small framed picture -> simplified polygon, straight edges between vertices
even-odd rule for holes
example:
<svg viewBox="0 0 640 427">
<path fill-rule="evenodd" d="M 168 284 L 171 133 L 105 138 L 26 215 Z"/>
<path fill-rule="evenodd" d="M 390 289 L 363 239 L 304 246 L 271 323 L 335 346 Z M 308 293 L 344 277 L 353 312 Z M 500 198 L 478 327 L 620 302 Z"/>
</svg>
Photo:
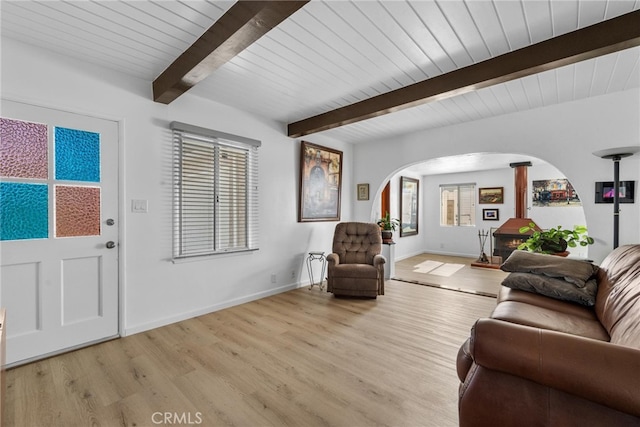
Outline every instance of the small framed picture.
<svg viewBox="0 0 640 427">
<path fill-rule="evenodd" d="M 357 200 L 362 201 L 370 200 L 369 199 L 369 184 L 363 183 L 361 184 L 357 184 Z"/>
<path fill-rule="evenodd" d="M 500 220 L 499 219 L 499 209 L 484 209 L 482 210 L 483 216 L 483 220 L 496 221 Z"/>
</svg>

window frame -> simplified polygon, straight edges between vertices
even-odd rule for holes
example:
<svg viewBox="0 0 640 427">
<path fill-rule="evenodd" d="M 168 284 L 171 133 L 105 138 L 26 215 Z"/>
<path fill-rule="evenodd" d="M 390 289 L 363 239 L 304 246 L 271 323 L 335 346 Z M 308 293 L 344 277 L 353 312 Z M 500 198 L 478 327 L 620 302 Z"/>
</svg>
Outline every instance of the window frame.
<svg viewBox="0 0 640 427">
<path fill-rule="evenodd" d="M 257 140 L 173 121 L 170 125 L 172 132 L 173 158 L 172 170 L 173 178 L 173 261 L 214 256 L 224 254 L 259 250 L 258 149 L 262 143 Z"/>
<path fill-rule="evenodd" d="M 440 200 L 440 227 L 476 227 L 476 202 L 475 198 L 476 190 L 476 183 L 461 183 L 459 184 L 442 184 L 439 186 L 440 192 L 439 196 Z M 457 200 L 455 200 L 453 216 L 454 214 L 454 224 L 449 224 L 444 221 L 445 215 L 444 205 L 446 200 L 443 199 L 443 189 L 455 189 L 452 191 L 456 191 Z M 461 189 L 465 189 L 467 195 L 471 195 L 471 204 L 468 209 L 468 213 L 471 223 L 467 224 L 461 224 L 460 222 L 461 215 L 460 208 L 463 204 L 461 200 L 462 193 Z"/>
</svg>

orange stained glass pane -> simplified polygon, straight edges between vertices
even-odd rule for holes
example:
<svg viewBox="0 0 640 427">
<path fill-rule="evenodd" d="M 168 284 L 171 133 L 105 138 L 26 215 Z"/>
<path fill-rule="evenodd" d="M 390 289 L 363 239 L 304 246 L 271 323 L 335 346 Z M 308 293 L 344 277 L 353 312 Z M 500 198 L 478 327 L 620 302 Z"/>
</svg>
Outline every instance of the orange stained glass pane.
<svg viewBox="0 0 640 427">
<path fill-rule="evenodd" d="M 94 187 L 85 187 L 56 185 L 55 189 L 56 237 L 67 237 L 90 236 L 100 235 L 100 188 Z"/>
</svg>

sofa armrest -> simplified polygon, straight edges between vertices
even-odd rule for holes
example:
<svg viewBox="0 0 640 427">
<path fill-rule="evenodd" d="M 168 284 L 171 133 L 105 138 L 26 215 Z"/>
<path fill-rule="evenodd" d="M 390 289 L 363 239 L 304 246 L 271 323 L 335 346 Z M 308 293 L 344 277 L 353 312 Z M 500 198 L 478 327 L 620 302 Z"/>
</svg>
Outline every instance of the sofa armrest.
<svg viewBox="0 0 640 427">
<path fill-rule="evenodd" d="M 475 363 L 486 368 L 525 378 L 540 384 L 572 394 L 636 416 L 640 416 L 640 358 L 640 350 L 632 348 L 564 333 L 515 324 L 494 319 L 479 319 L 472 330 L 470 351 Z"/>
<path fill-rule="evenodd" d="M 334 265 L 339 265 L 340 263 L 338 254 L 334 253 L 331 253 L 327 255 L 326 259 L 328 264 L 331 265 L 336 266 Z"/>
</svg>

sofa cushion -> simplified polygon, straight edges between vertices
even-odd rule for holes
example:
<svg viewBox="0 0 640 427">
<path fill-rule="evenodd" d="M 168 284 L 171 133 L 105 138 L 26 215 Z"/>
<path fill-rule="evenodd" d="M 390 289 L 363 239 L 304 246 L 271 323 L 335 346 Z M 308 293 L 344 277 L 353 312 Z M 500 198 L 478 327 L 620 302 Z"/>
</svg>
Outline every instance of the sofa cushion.
<svg viewBox="0 0 640 427">
<path fill-rule="evenodd" d="M 588 262 L 582 261 L 550 255 L 529 252 L 520 250 L 516 250 L 507 258 L 500 268 L 504 271 L 509 272 L 532 273 L 550 277 L 563 279 L 578 286 L 584 286 L 587 281 L 598 271 L 598 267 Z"/>
<path fill-rule="evenodd" d="M 333 267 L 335 276 L 341 278 L 365 278 L 378 279 L 378 269 L 372 265 L 364 264 L 339 264 Z"/>
<path fill-rule="evenodd" d="M 536 293 L 560 300 L 572 302 L 587 306 L 591 306 L 595 305 L 595 298 L 597 290 L 597 284 L 595 279 L 588 280 L 584 285 L 578 286 L 565 280 L 531 273 L 511 273 L 502 281 L 502 285 L 511 288 Z"/>
<path fill-rule="evenodd" d="M 603 260 L 598 276 L 599 287 L 595 306 L 596 314 L 611 337 L 611 341 L 617 344 L 633 347 L 640 348 L 640 244 L 621 246 L 614 250 Z"/>
<path fill-rule="evenodd" d="M 547 308 L 516 301 L 505 301 L 498 304 L 491 315 L 492 319 L 502 320 L 514 323 L 549 330 L 556 331 L 609 342 L 610 338 L 606 331 L 598 320 L 595 315 L 591 320 L 582 315 L 578 315 L 562 312 Z"/>
</svg>

